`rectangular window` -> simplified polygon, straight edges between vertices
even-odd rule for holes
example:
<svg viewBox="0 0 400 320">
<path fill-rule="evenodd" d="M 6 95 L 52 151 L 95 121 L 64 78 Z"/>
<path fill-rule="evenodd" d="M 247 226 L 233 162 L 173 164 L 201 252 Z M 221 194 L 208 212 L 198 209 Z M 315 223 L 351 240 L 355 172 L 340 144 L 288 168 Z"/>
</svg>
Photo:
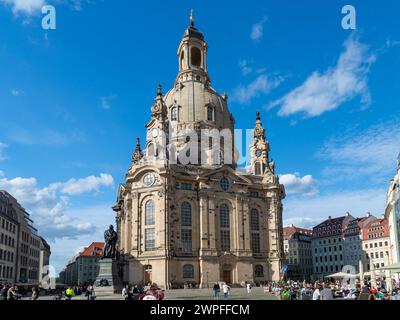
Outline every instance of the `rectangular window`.
<svg viewBox="0 0 400 320">
<path fill-rule="evenodd" d="M 192 190 L 192 184 L 188 183 L 181 183 L 181 190 Z"/>
<path fill-rule="evenodd" d="M 228 230 L 221 230 L 220 234 L 221 240 L 220 238 L 221 244 L 221 250 L 224 251 L 230 251 L 230 231 Z"/>
<path fill-rule="evenodd" d="M 259 197 L 259 193 L 254 191 L 250 192 L 250 197 L 254 198 L 258 198 Z"/>
<path fill-rule="evenodd" d="M 149 228 L 145 230 L 145 251 L 154 251 L 155 245 L 155 232 L 154 228 Z"/>
<path fill-rule="evenodd" d="M 181 236 L 182 252 L 187 253 L 192 253 L 192 230 L 190 229 L 182 229 L 181 232 Z"/>
<path fill-rule="evenodd" d="M 256 233 L 252 233 L 251 236 L 251 244 L 253 253 L 260 253 L 260 234 Z"/>
</svg>

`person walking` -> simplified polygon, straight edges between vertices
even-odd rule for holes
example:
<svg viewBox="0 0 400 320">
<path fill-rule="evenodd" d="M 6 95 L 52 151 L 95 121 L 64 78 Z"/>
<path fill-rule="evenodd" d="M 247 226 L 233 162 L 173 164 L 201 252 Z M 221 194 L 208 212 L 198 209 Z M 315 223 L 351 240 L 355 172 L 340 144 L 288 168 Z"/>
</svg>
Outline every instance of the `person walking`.
<svg viewBox="0 0 400 320">
<path fill-rule="evenodd" d="M 122 297 L 124 300 L 128 300 L 129 298 L 129 287 L 128 285 L 126 286 L 122 289 Z"/>
<path fill-rule="evenodd" d="M 87 300 L 93 300 L 93 296 L 94 290 L 93 286 L 91 284 L 87 287 L 86 291 L 85 295 L 86 295 Z"/>
<path fill-rule="evenodd" d="M 214 283 L 213 290 L 213 298 L 217 300 L 219 299 L 220 293 L 220 287 L 218 283 Z"/>
<path fill-rule="evenodd" d="M 246 284 L 247 294 L 251 294 L 251 290 L 252 288 L 250 283 L 248 283 Z"/>
<path fill-rule="evenodd" d="M 230 288 L 227 283 L 224 283 L 223 288 L 224 299 L 227 300 L 229 296 L 230 292 Z"/>
</svg>

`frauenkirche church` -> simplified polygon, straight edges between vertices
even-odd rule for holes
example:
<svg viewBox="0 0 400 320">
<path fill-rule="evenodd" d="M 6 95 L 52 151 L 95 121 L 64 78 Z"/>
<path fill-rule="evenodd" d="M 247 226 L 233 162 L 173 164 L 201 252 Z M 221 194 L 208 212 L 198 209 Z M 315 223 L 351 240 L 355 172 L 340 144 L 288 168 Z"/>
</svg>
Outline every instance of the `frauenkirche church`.
<svg viewBox="0 0 400 320">
<path fill-rule="evenodd" d="M 233 285 L 248 282 L 258 283 L 280 279 L 283 254 L 282 231 L 282 200 L 285 196 L 284 188 L 275 174 L 275 166 L 269 157 L 269 144 L 265 136 L 265 131 L 258 112 L 250 146 L 250 165 L 242 170 L 236 165 L 237 153 L 234 144 L 234 119 L 228 108 L 228 98 L 226 94 L 219 95 L 210 85 L 210 79 L 207 68 L 207 46 L 202 33 L 195 27 L 192 15 L 190 25 L 186 30 L 178 48 L 178 59 L 179 71 L 172 89 L 163 95 L 160 86 L 152 109 L 151 120 L 146 124 L 147 133 L 145 146 L 142 150 L 139 140 L 126 176 L 126 182 L 119 186 L 117 203 L 115 207 L 118 236 L 118 246 L 123 264 L 123 281 L 136 284 L 154 282 L 165 288 L 173 288 L 189 284 L 207 287 L 216 282 L 225 282 Z M 215 140 L 219 143 L 218 152 L 214 150 Z M 222 133 L 214 140 L 216 131 Z"/>
</svg>

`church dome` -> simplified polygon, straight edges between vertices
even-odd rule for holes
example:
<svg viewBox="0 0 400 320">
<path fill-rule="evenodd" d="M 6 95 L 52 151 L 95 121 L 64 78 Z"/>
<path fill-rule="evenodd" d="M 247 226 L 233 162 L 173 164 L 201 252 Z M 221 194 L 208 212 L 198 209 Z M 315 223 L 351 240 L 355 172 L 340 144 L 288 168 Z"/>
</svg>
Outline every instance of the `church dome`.
<svg viewBox="0 0 400 320">
<path fill-rule="evenodd" d="M 205 125 L 201 127 L 221 129 L 227 128 L 233 129 L 233 119 L 227 105 L 227 94 L 219 95 L 210 85 L 211 81 L 207 69 L 207 51 L 208 47 L 203 35 L 199 30 L 194 27 L 194 20 L 191 14 L 190 26 L 186 30 L 177 50 L 179 71 L 173 88 L 166 93 L 164 100 L 168 113 L 167 117 L 170 121 L 171 125 L 183 126 L 200 122 Z"/>
<path fill-rule="evenodd" d="M 168 91 L 164 98 L 165 103 L 168 109 L 168 117 L 173 124 L 174 120 L 178 124 L 200 122 L 210 125 L 212 127 L 220 129 L 227 128 L 231 128 L 232 124 L 231 114 L 228 109 L 226 95 L 219 95 L 215 90 L 210 87 L 206 87 L 202 82 L 194 80 L 179 83 L 177 88 L 174 88 Z"/>
</svg>

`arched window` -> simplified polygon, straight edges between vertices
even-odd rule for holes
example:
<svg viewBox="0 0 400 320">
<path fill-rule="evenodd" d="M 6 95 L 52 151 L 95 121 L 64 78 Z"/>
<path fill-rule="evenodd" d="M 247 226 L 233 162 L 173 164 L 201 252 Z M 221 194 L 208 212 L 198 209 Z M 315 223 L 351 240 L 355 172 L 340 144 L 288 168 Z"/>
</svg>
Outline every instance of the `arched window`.
<svg viewBox="0 0 400 320">
<path fill-rule="evenodd" d="M 220 207 L 220 227 L 223 228 L 229 228 L 230 224 L 229 219 L 229 209 L 227 205 L 226 204 L 222 204 Z"/>
<path fill-rule="evenodd" d="M 155 205 L 153 200 L 150 200 L 146 202 L 145 207 L 145 225 L 154 225 L 155 223 Z"/>
<path fill-rule="evenodd" d="M 257 209 L 253 208 L 250 213 L 250 226 L 252 231 L 259 231 L 260 228 L 259 213 Z"/>
<path fill-rule="evenodd" d="M 227 205 L 223 203 L 220 207 L 220 246 L 222 251 L 230 251 L 230 226 L 229 209 Z"/>
<path fill-rule="evenodd" d="M 150 143 L 147 148 L 147 156 L 150 157 L 155 157 L 153 156 L 157 157 L 158 155 L 158 151 L 156 145 L 157 144 L 151 143 Z"/>
<path fill-rule="evenodd" d="M 256 265 L 254 268 L 255 277 L 264 277 L 264 269 L 262 265 Z"/>
<path fill-rule="evenodd" d="M 207 109 L 207 120 L 209 121 L 213 121 L 214 119 L 214 108 L 212 106 L 208 106 Z"/>
<path fill-rule="evenodd" d="M 184 69 L 184 65 L 183 64 L 185 56 L 185 54 L 183 50 L 182 50 L 180 58 L 180 62 L 181 70 Z"/>
<path fill-rule="evenodd" d="M 261 164 L 258 162 L 256 162 L 255 165 L 255 175 L 261 175 Z"/>
<path fill-rule="evenodd" d="M 191 65 L 195 67 L 200 67 L 201 63 L 201 53 L 200 49 L 196 47 L 192 47 L 190 52 L 191 54 Z"/>
<path fill-rule="evenodd" d="M 191 227 L 192 225 L 192 211 L 191 204 L 187 202 L 183 202 L 181 206 L 181 225 L 185 227 Z"/>
<path fill-rule="evenodd" d="M 185 265 L 184 265 L 182 270 L 183 274 L 182 275 L 184 279 L 193 279 L 194 277 L 194 269 L 193 265 L 187 264 Z"/>
<path fill-rule="evenodd" d="M 178 108 L 176 107 L 172 107 L 171 112 L 171 121 L 177 121 L 178 119 Z"/>
</svg>

